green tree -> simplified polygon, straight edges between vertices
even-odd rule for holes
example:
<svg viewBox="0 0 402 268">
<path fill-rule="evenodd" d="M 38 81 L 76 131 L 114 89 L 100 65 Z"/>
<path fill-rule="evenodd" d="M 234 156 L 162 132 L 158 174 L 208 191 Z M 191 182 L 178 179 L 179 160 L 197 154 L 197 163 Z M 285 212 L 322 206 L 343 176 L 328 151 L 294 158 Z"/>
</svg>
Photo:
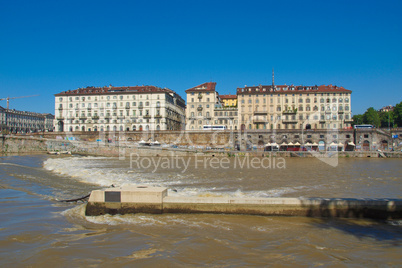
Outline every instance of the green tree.
<svg viewBox="0 0 402 268">
<path fill-rule="evenodd" d="M 353 121 L 352 125 L 354 126 L 355 125 L 360 125 L 364 123 L 363 115 L 362 114 L 358 114 L 356 115 L 355 115 L 352 117 Z"/>
<path fill-rule="evenodd" d="M 377 111 L 372 107 L 371 107 L 367 109 L 367 110 L 363 115 L 363 119 L 364 123 L 373 125 L 376 127 L 380 127 L 380 118 Z"/>
<path fill-rule="evenodd" d="M 394 121 L 393 112 L 391 111 L 387 112 L 378 112 L 380 120 L 380 126 L 383 128 L 393 127 L 394 123 Z"/>
<path fill-rule="evenodd" d="M 397 126 L 401 127 L 402 125 L 402 102 L 398 103 L 400 104 L 396 104 L 396 105 L 393 112 L 394 116 L 394 121 Z"/>
</svg>

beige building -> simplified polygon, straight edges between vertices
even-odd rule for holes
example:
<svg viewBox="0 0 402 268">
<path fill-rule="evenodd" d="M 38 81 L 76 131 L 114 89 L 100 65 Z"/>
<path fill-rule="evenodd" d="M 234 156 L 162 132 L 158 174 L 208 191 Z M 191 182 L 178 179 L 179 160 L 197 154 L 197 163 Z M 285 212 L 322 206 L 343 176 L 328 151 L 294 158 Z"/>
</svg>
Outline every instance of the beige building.
<svg viewBox="0 0 402 268">
<path fill-rule="evenodd" d="M 186 130 L 202 130 L 214 127 L 223 127 L 226 129 L 237 129 L 238 121 L 238 114 L 237 107 L 227 107 L 223 105 L 219 94 L 216 90 L 216 82 L 208 82 L 186 90 L 187 99 L 186 120 L 187 118 L 186 126 Z"/>
<path fill-rule="evenodd" d="M 44 114 L 32 112 L 24 111 L 20 111 L 13 109 L 7 109 L 0 106 L 0 132 L 9 133 L 30 133 L 48 131 L 53 131 L 53 124 L 54 116 L 48 113 Z"/>
<path fill-rule="evenodd" d="M 117 87 L 108 86 L 110 87 L 92 87 L 82 88 L 62 92 L 55 95 L 55 131 L 132 131 L 165 130 L 180 130 L 184 128 L 185 122 L 185 102 L 180 96 L 170 89 L 151 86 Z"/>
<path fill-rule="evenodd" d="M 350 128 L 353 121 L 351 118 L 351 91 L 344 88 L 330 85 L 314 86 L 307 86 L 269 85 L 263 86 L 258 86 L 237 88 L 239 119 L 239 127 L 242 129 L 337 129 Z"/>
</svg>

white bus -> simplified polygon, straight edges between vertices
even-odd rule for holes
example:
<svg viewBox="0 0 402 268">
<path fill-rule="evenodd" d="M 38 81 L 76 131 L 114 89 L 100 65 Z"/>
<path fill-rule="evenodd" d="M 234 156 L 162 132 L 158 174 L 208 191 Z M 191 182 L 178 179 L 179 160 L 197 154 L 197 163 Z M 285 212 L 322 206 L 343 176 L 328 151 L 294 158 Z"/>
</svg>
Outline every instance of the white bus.
<svg viewBox="0 0 402 268">
<path fill-rule="evenodd" d="M 203 130 L 226 130 L 227 128 L 226 126 L 220 125 L 204 125 L 203 128 Z"/>
<path fill-rule="evenodd" d="M 369 124 L 364 124 L 362 125 L 354 125 L 354 129 L 367 129 L 374 128 L 374 126 Z"/>
</svg>

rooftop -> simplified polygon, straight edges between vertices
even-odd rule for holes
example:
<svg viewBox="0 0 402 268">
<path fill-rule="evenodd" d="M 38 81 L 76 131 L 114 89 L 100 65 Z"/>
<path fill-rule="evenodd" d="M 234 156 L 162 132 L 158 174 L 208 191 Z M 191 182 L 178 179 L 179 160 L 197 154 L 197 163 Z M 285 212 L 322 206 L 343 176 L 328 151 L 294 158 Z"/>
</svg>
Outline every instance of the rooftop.
<svg viewBox="0 0 402 268">
<path fill-rule="evenodd" d="M 111 86 L 99 87 L 92 87 L 94 86 L 83 88 L 79 88 L 75 90 L 71 90 L 60 92 L 62 93 L 55 94 L 55 96 L 81 95 L 88 95 L 111 94 L 125 94 L 130 93 L 134 94 L 139 93 L 175 93 L 174 91 L 167 88 L 161 88 L 154 86 L 139 86 L 115 87 Z"/>
<path fill-rule="evenodd" d="M 223 99 L 237 99 L 237 95 L 220 95 L 220 98 Z"/>
<path fill-rule="evenodd" d="M 246 86 L 243 88 L 237 88 L 237 94 L 257 94 L 266 92 L 275 93 L 297 92 L 298 93 L 351 93 L 352 91 L 335 85 L 307 86 L 282 85 L 275 85 L 274 88 L 270 85 L 261 85 L 257 86 Z"/>
<path fill-rule="evenodd" d="M 186 90 L 185 92 L 200 92 L 211 91 L 215 91 L 216 83 L 217 82 L 208 82 Z"/>
</svg>

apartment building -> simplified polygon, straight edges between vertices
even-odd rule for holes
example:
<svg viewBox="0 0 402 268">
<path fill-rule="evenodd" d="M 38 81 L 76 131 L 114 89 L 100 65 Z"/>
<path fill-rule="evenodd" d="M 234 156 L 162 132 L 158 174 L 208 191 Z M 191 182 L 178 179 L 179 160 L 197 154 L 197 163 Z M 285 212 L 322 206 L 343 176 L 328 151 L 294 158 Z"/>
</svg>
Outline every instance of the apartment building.
<svg viewBox="0 0 402 268">
<path fill-rule="evenodd" d="M 315 86 L 273 85 L 260 85 L 251 87 L 237 88 L 239 120 L 239 127 L 242 129 L 335 129 L 350 128 L 353 121 L 351 117 L 351 91 L 341 87 L 330 85 Z"/>
<path fill-rule="evenodd" d="M 11 133 L 30 133 L 48 131 L 53 131 L 53 124 L 54 116 L 48 113 L 44 114 L 26 111 L 20 111 L 13 109 L 7 109 L 0 106 L 0 132 Z"/>
<path fill-rule="evenodd" d="M 237 95 L 220 95 L 221 103 L 222 101 L 223 106 L 228 107 L 237 107 Z"/>
<path fill-rule="evenodd" d="M 133 131 L 166 130 L 182 130 L 185 126 L 185 102 L 177 93 L 167 88 L 161 88 L 154 86 L 140 86 L 118 87 L 108 86 L 110 87 L 89 87 L 66 91 L 55 94 L 55 116 L 56 114 L 55 127 L 55 131 Z"/>
<path fill-rule="evenodd" d="M 186 126 L 186 130 L 202 130 L 207 126 L 223 126 L 227 129 L 237 129 L 238 121 L 238 114 L 237 107 L 232 107 L 224 105 L 216 88 L 216 82 L 208 82 L 186 90 L 187 101 L 186 118 L 187 119 Z"/>
</svg>

